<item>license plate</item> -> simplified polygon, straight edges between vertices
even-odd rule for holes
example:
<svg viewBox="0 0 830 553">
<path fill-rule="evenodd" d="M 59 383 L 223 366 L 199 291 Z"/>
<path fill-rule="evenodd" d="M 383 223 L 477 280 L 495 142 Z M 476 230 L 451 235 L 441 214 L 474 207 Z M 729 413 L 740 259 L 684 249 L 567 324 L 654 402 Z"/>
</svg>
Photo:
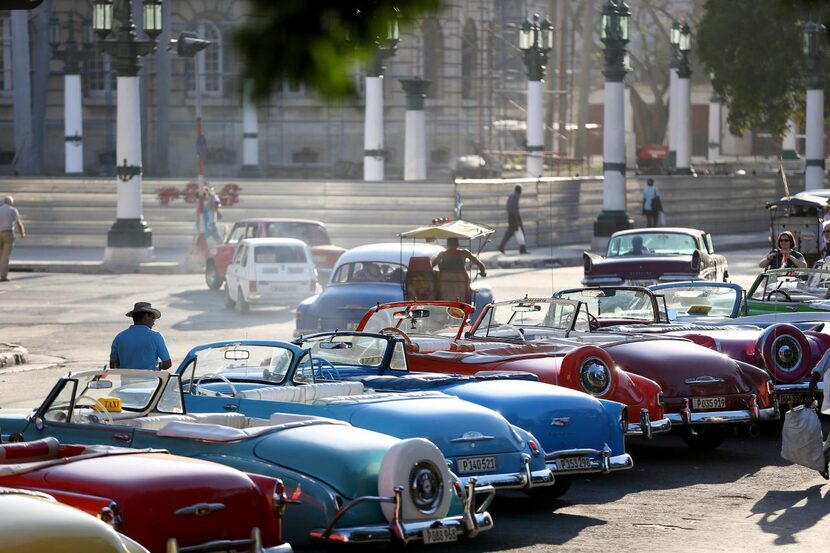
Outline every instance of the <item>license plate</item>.
<svg viewBox="0 0 830 553">
<path fill-rule="evenodd" d="M 496 469 L 496 458 L 493 456 L 485 456 L 481 457 L 477 457 L 461 458 L 457 460 L 458 473 L 463 474 L 477 472 L 475 473 L 493 471 Z"/>
<path fill-rule="evenodd" d="M 698 410 L 722 408 L 726 408 L 726 401 L 724 397 L 713 397 L 709 398 L 692 398 L 692 408 Z"/>
<path fill-rule="evenodd" d="M 577 457 L 565 457 L 558 460 L 559 467 L 563 470 L 572 470 L 585 469 L 590 468 L 590 458 L 586 456 L 581 456 Z"/>
<path fill-rule="evenodd" d="M 806 398 L 806 393 L 800 392 L 790 392 L 786 393 L 778 393 L 777 396 L 780 404 L 798 405 L 803 404 Z"/>
<path fill-rule="evenodd" d="M 422 537 L 424 544 L 430 544 L 452 542 L 457 541 L 457 531 L 453 528 L 440 527 L 436 528 L 430 528 L 422 530 Z"/>
</svg>

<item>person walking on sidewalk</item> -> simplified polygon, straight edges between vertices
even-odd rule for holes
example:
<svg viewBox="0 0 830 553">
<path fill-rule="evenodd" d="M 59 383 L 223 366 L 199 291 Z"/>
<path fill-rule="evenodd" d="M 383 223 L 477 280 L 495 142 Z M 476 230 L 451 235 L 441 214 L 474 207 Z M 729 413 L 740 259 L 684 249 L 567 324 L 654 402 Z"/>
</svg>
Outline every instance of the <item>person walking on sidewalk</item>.
<svg viewBox="0 0 830 553">
<path fill-rule="evenodd" d="M 516 240 L 519 245 L 519 254 L 525 254 L 529 253 L 526 247 L 524 230 L 519 208 L 519 201 L 522 193 L 522 189 L 521 185 L 516 185 L 513 192 L 508 197 L 506 204 L 506 209 L 508 221 L 508 228 L 498 248 L 501 253 L 505 255 L 505 248 L 509 239 L 515 234 Z"/>
<path fill-rule="evenodd" d="M 168 369 L 173 365 L 164 338 L 160 332 L 152 330 L 155 320 L 161 317 L 160 311 L 151 307 L 149 302 L 136 302 L 132 310 L 125 314 L 133 319 L 133 325 L 119 333 L 112 342 L 110 357 L 110 368 L 146 369 L 151 370 L 159 369 L 163 370 Z"/>
<path fill-rule="evenodd" d="M 21 239 L 25 237 L 25 229 L 17 209 L 13 207 L 14 201 L 13 196 L 6 196 L 0 206 L 0 282 L 4 281 L 8 281 L 8 272 L 10 259 L 15 240 L 14 233 L 15 227 Z"/>
<path fill-rule="evenodd" d="M 659 215 L 662 210 L 662 204 L 658 190 L 654 183 L 654 179 L 650 178 L 647 181 L 647 185 L 643 190 L 643 198 L 642 213 L 647 218 L 646 227 L 658 227 Z"/>
</svg>

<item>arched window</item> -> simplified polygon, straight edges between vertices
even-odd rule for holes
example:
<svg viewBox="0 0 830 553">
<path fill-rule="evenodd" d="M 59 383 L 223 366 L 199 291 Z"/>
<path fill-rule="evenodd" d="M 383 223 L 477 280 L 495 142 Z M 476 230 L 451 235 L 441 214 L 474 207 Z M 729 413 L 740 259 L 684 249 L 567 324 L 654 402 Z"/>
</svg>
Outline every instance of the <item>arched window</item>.
<svg viewBox="0 0 830 553">
<path fill-rule="evenodd" d="M 210 45 L 195 56 L 197 79 L 198 85 L 202 94 L 210 96 L 221 96 L 223 92 L 223 76 L 224 63 L 222 34 L 219 28 L 215 23 L 205 20 L 196 21 L 195 31 L 200 38 L 210 41 Z M 188 90 L 190 94 L 194 94 L 195 88 L 193 73 L 193 60 L 188 59 L 186 64 L 188 75 Z"/>
<path fill-rule="evenodd" d="M 461 72 L 462 74 L 461 93 L 463 99 L 475 99 L 478 94 L 477 68 L 478 41 L 476 25 L 473 21 L 468 19 L 465 23 L 463 28 L 462 43 L 462 63 Z"/>
<path fill-rule="evenodd" d="M 423 54 L 424 64 L 423 70 L 424 78 L 430 82 L 427 97 L 432 98 L 437 98 L 441 97 L 444 60 L 444 49 L 443 34 L 441 26 L 436 18 L 430 17 L 423 23 L 423 44 L 424 50 Z"/>
</svg>

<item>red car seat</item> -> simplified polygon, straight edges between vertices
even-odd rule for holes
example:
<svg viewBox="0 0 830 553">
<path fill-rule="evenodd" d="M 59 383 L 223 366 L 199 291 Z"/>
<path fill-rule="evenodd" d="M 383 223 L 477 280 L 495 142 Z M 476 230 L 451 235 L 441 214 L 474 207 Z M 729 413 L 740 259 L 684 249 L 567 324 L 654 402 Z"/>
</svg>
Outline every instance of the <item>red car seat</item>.
<svg viewBox="0 0 830 553">
<path fill-rule="evenodd" d="M 436 285 L 434 273 L 431 264 L 430 258 L 423 256 L 414 256 L 410 258 L 406 278 L 406 300 L 412 300 L 416 299 L 423 300 L 427 300 L 436 299 Z"/>
</svg>

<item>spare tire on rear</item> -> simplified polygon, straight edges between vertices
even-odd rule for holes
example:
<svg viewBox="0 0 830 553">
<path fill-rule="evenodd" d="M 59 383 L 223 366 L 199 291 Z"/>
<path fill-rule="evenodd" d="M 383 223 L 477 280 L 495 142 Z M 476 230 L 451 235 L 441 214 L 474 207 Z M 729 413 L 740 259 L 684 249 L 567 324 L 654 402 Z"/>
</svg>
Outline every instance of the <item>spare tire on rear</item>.
<svg viewBox="0 0 830 553">
<path fill-rule="evenodd" d="M 809 342 L 803 332 L 792 324 L 782 323 L 772 325 L 763 331 L 756 342 L 756 353 L 759 357 L 760 366 L 766 370 L 776 382 L 788 383 L 799 382 L 809 375 L 813 365 L 812 353 Z"/>
</svg>

